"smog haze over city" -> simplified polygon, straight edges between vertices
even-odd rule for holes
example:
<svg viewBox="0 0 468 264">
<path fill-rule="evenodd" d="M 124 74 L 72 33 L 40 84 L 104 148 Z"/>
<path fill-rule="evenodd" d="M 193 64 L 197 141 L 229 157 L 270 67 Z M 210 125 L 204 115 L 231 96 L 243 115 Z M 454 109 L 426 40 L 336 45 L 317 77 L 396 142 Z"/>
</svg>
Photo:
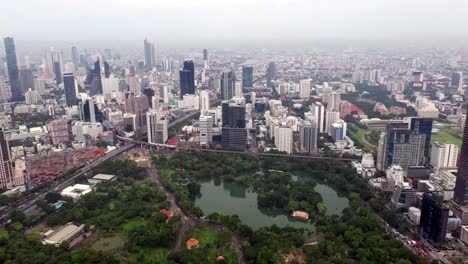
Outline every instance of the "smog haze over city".
<svg viewBox="0 0 468 264">
<path fill-rule="evenodd" d="M 48 0 L 20 0 L 16 1 L 2 1 L 0 21 L 2 35 L 15 35 L 17 39 L 44 42 L 56 41 L 57 45 L 70 42 L 91 46 L 108 44 L 117 42 L 127 45 L 134 45 L 143 36 L 158 40 L 158 47 L 192 47 L 196 46 L 221 47 L 241 46 L 246 47 L 270 47 L 293 46 L 305 47 L 317 45 L 360 46 L 376 45 L 389 46 L 415 45 L 434 46 L 446 45 L 455 46 L 466 44 L 468 39 L 468 20 L 466 13 L 468 2 L 463 0 L 438 1 L 434 0 L 326 0 L 293 0 L 289 1 L 277 0 L 200 0 L 196 1 L 180 0 L 165 1 L 139 0 L 88 0 L 74 1 Z"/>
</svg>

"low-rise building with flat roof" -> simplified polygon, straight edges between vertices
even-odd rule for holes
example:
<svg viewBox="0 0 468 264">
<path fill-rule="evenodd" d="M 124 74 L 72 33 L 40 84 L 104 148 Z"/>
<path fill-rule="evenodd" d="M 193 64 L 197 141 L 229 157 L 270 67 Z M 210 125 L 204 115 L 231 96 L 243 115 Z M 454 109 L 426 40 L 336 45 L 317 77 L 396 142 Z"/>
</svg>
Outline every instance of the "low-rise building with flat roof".
<svg viewBox="0 0 468 264">
<path fill-rule="evenodd" d="M 84 184 L 75 184 L 75 185 L 67 187 L 66 188 L 62 190 L 61 195 L 64 197 L 70 197 L 74 199 L 75 200 L 82 196 L 87 194 L 91 192 L 92 191 L 91 186 Z"/>
<path fill-rule="evenodd" d="M 84 229 L 84 224 L 79 224 L 71 222 L 70 222 L 65 225 L 55 230 L 47 235 L 42 241 L 43 245 L 54 245 L 58 247 L 65 241 L 69 242 L 71 241 L 82 233 Z"/>
<path fill-rule="evenodd" d="M 108 182 L 115 181 L 117 177 L 118 176 L 107 174 L 98 174 L 96 175 L 90 179 L 88 179 L 88 182 L 91 183 L 95 184 L 97 183 Z"/>
</svg>

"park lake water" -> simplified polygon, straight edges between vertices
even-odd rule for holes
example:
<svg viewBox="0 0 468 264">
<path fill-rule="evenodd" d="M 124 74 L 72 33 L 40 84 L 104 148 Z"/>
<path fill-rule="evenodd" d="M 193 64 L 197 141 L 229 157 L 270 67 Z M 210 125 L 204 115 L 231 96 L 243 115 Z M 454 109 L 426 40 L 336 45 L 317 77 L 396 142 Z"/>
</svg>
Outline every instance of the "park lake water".
<svg viewBox="0 0 468 264">
<path fill-rule="evenodd" d="M 310 223 L 298 220 L 288 215 L 285 211 L 272 209 L 259 209 L 257 203 L 257 193 L 252 190 L 236 182 L 228 182 L 209 180 L 201 183 L 201 196 L 196 199 L 195 205 L 200 207 L 205 214 L 217 212 L 224 215 L 228 215 L 237 214 L 243 223 L 249 225 L 251 228 L 256 229 L 262 226 L 267 226 L 276 225 L 279 227 L 284 227 L 289 226 L 297 228 L 302 228 L 314 230 L 314 225 Z M 326 214 L 331 215 L 335 214 L 340 216 L 342 212 L 349 204 L 348 198 L 338 196 L 335 190 L 324 184 L 317 184 L 313 190 L 321 194 L 323 201 L 327 208 Z M 293 176 L 293 180 L 298 180 L 297 176 Z"/>
</svg>

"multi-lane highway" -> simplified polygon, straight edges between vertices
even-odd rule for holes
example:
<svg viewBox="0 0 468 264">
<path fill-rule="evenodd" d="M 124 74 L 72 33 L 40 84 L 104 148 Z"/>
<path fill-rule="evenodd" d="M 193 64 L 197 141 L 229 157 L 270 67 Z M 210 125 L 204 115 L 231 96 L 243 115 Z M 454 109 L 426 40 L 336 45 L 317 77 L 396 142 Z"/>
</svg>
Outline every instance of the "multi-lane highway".
<svg viewBox="0 0 468 264">
<path fill-rule="evenodd" d="M 20 199 L 16 202 L 14 206 L 10 206 L 3 209 L 0 213 L 0 225 L 4 225 L 8 220 L 10 214 L 15 210 L 24 211 L 30 208 L 36 204 L 39 200 L 43 199 L 48 192 L 52 191 L 58 191 L 70 185 L 79 177 L 88 172 L 93 168 L 105 161 L 116 157 L 126 152 L 135 146 L 135 143 L 129 142 L 124 146 L 109 152 L 105 155 L 97 158 L 88 164 L 86 164 L 81 168 L 77 171 L 71 175 L 65 178 L 60 179 L 61 181 L 51 188 L 44 189 L 36 193 L 32 196 L 27 197 Z M 168 126 L 169 128 L 192 117 L 199 112 L 198 110 L 196 111 L 190 111 L 171 122 Z M 215 105 L 220 102 L 216 101 L 210 105 Z"/>
<path fill-rule="evenodd" d="M 52 191 L 58 191 L 70 185 L 79 177 L 88 172 L 93 168 L 105 161 L 116 157 L 129 150 L 135 146 L 135 143 L 130 143 L 122 147 L 111 151 L 104 155 L 97 158 L 88 164 L 87 164 L 71 175 L 58 183 L 53 187 Z M 37 193 L 32 197 L 27 198 L 19 200 L 16 204 L 16 206 L 11 206 L 4 209 L 0 218 L 0 222 L 4 223 L 8 220 L 8 216 L 15 210 L 25 211 L 36 204 L 40 200 L 44 198 L 47 193 L 52 190 L 47 188 Z"/>
</svg>

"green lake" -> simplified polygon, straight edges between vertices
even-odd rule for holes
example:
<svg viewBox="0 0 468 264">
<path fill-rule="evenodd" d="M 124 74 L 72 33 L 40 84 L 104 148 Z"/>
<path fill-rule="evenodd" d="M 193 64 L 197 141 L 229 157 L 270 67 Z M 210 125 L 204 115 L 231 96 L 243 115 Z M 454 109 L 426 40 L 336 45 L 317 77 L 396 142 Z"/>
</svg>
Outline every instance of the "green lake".
<svg viewBox="0 0 468 264">
<path fill-rule="evenodd" d="M 258 208 L 257 201 L 257 193 L 252 190 L 236 182 L 211 181 L 201 182 L 201 196 L 195 200 L 195 205 L 199 206 L 205 214 L 209 214 L 215 212 L 225 215 L 237 214 L 243 223 L 249 225 L 251 228 L 256 229 L 262 226 L 267 226 L 276 225 L 279 227 L 284 227 L 289 226 L 297 228 L 302 228 L 314 230 L 313 224 L 298 220 L 288 215 L 284 211 L 272 209 L 264 209 Z M 321 194 L 323 201 L 327 208 L 326 215 L 341 215 L 342 210 L 349 206 L 349 202 L 347 198 L 338 196 L 335 190 L 324 184 L 317 184 L 313 190 Z"/>
</svg>

